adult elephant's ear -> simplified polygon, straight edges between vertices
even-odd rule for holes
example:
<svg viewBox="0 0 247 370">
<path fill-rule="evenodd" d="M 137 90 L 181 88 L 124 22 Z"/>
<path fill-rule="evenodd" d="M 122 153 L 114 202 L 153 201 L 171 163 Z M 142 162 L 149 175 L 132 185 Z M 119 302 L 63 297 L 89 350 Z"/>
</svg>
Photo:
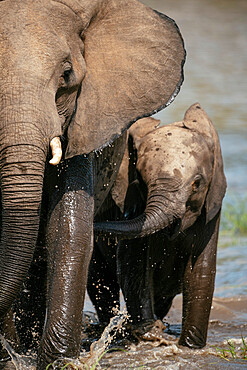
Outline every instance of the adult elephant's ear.
<svg viewBox="0 0 247 370">
<path fill-rule="evenodd" d="M 183 123 L 185 127 L 196 130 L 198 132 L 203 135 L 209 145 L 209 149 L 213 151 L 213 170 L 212 177 L 205 203 L 206 207 L 206 222 L 208 222 L 214 218 L 221 208 L 223 199 L 226 191 L 226 179 L 224 173 L 223 161 L 222 156 L 219 138 L 216 130 L 211 121 L 206 113 L 202 108 L 199 103 L 195 103 L 186 111 Z"/>
<path fill-rule="evenodd" d="M 185 52 L 182 38 L 178 28 L 173 20 L 147 7 L 135 0 L 102 0 L 94 8 L 93 16 L 83 35 L 85 47 L 85 59 L 87 71 L 83 81 L 77 103 L 77 110 L 74 118 L 68 129 L 68 144 L 66 158 L 100 149 L 115 139 L 134 122 L 141 117 L 148 116 L 170 104 L 178 93 L 183 80 L 183 67 L 185 59 Z"/>
</svg>

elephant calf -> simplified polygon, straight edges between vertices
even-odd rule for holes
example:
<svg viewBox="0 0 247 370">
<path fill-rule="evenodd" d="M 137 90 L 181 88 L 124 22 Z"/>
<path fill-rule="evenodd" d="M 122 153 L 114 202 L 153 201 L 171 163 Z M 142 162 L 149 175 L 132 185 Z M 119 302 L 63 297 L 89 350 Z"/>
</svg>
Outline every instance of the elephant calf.
<svg viewBox="0 0 247 370">
<path fill-rule="evenodd" d="M 95 222 L 95 232 L 107 234 L 121 239 L 115 253 L 113 246 L 106 246 L 102 240 L 95 247 L 94 256 L 91 262 L 88 290 L 98 312 L 100 319 L 108 316 L 108 306 L 112 307 L 117 298 L 118 287 L 117 280 L 123 292 L 128 311 L 134 324 L 144 324 L 150 321 L 154 323 L 156 318 L 163 319 L 170 309 L 173 299 L 179 293 L 183 292 L 183 308 L 182 329 L 179 344 L 194 348 L 200 348 L 206 345 L 207 329 L 214 287 L 216 267 L 216 254 L 221 207 L 226 188 L 220 144 L 217 133 L 208 117 L 197 102 L 188 109 L 182 122 L 178 122 L 161 127 L 155 127 L 157 121 L 151 118 L 138 121 L 129 131 L 129 152 L 121 166 L 119 177 L 112 191 L 112 209 L 124 209 L 124 221 Z M 100 276 L 101 284 L 106 289 L 97 292 L 93 287 L 93 272 L 95 279 Z M 107 298 L 107 287 L 113 294 L 112 300 Z M 100 270 L 104 263 L 109 265 Z"/>
</svg>

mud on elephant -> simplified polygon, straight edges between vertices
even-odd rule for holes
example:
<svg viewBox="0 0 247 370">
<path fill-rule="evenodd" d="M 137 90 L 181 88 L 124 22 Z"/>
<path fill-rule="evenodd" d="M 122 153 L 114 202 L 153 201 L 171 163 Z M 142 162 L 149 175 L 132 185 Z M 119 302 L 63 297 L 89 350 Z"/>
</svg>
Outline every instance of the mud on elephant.
<svg viewBox="0 0 247 370">
<path fill-rule="evenodd" d="M 206 343 L 208 322 L 213 294 L 216 268 L 216 254 L 221 207 L 226 188 L 220 145 L 217 133 L 208 117 L 197 102 L 188 109 L 182 122 L 178 122 L 157 128 L 157 121 L 151 118 L 145 118 L 135 123 L 130 129 L 129 151 L 123 160 L 112 194 L 112 209 L 118 209 L 120 220 L 122 208 L 125 220 L 121 221 L 99 222 L 95 224 L 95 232 L 129 240 L 120 241 L 115 254 L 108 252 L 115 250 L 106 247 L 101 240 L 96 247 L 90 267 L 92 271 L 98 267 L 108 263 L 107 274 L 101 276 L 101 285 L 112 288 L 108 281 L 113 285 L 114 298 L 117 302 L 118 281 L 123 292 L 131 319 L 134 324 L 141 324 L 148 332 L 155 324 L 155 318 L 162 320 L 169 311 L 174 297 L 183 292 L 183 309 L 182 332 L 178 343 L 193 348 L 202 348 Z M 94 278 L 90 271 L 88 290 L 95 305 L 100 319 L 107 316 L 106 303 L 110 303 L 110 307 L 114 305 L 110 300 L 106 301 L 106 294 L 95 292 L 92 288 Z M 102 215 L 110 220 L 109 215 Z M 98 294 L 97 300 L 93 297 Z M 113 260 L 116 267 L 114 271 Z M 146 333 L 144 328 L 142 334 Z"/>
<path fill-rule="evenodd" d="M 0 140 L 1 230 L 0 259 L 0 304 L 1 332 L 5 324 L 4 319 L 25 283 L 19 301 L 18 315 L 23 324 L 19 325 L 20 339 L 28 346 L 33 341 L 31 324 L 37 328 L 39 345 L 38 368 L 43 370 L 47 364 L 60 357 L 78 357 L 83 306 L 88 267 L 92 251 L 93 227 L 93 218 L 103 202 L 118 170 L 125 148 L 125 138 L 122 134 L 137 119 L 163 108 L 173 100 L 182 85 L 185 54 L 182 38 L 174 21 L 134 0 L 43 0 L 42 4 L 37 0 L 0 0 L 0 112 Z M 51 166 L 59 163 L 62 156 L 63 162 L 58 166 Z M 1 349 L 2 360 L 6 353 Z M 43 290 L 47 285 L 47 292 L 44 296 Z"/>
</svg>

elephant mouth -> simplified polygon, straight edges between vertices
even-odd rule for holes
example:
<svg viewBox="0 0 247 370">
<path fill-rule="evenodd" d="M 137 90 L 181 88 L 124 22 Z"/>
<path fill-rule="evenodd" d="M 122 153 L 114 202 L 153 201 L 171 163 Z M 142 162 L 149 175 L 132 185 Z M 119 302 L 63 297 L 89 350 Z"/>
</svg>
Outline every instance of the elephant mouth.
<svg viewBox="0 0 247 370">
<path fill-rule="evenodd" d="M 164 230 L 166 235 L 167 236 L 169 240 L 174 240 L 178 235 L 180 231 L 182 222 L 180 218 L 175 218 L 172 224 L 171 224 Z"/>
</svg>

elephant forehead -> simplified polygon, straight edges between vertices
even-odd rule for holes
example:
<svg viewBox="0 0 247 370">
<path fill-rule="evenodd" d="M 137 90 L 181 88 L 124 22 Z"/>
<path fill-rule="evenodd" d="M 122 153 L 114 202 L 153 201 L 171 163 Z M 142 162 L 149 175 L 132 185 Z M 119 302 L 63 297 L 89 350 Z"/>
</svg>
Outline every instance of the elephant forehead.
<svg viewBox="0 0 247 370">
<path fill-rule="evenodd" d="M 39 1 L 14 1 L 0 2 L 0 55 L 1 81 L 9 81 L 12 85 L 18 83 L 15 81 L 12 82 L 12 78 L 21 77 L 19 84 L 23 81 L 22 73 L 27 80 L 32 77 L 38 81 L 37 84 L 41 82 L 47 87 L 47 83 L 53 80 L 54 73 L 60 64 L 70 56 L 71 49 L 70 47 L 79 37 L 80 22 L 78 17 L 68 8 L 60 4 L 44 0 L 41 6 Z"/>
<path fill-rule="evenodd" d="M 197 173 L 207 174 L 208 168 L 213 165 L 213 153 L 211 153 L 205 141 L 202 136 L 195 132 L 170 125 L 162 127 L 151 133 L 146 135 L 139 146 L 137 168 L 142 174 L 144 181 L 148 181 L 154 177 L 174 176 L 182 178 L 187 178 Z"/>
<path fill-rule="evenodd" d="M 26 49 L 28 45 L 32 46 L 32 50 L 44 50 L 44 52 L 56 47 L 53 40 L 62 41 L 62 34 L 67 33 L 70 38 L 71 36 L 71 28 L 76 32 L 82 27 L 81 19 L 77 16 L 67 7 L 55 2 L 48 0 L 42 0 L 42 6 L 40 5 L 40 1 L 20 0 L 7 0 L 3 2 L 0 1 L 0 43 L 1 41 L 3 46 L 9 39 L 10 41 L 8 45 L 12 50 L 20 48 Z M 26 61 L 28 61 L 27 54 L 26 56 Z M 34 42 L 35 39 L 37 43 Z"/>
</svg>

